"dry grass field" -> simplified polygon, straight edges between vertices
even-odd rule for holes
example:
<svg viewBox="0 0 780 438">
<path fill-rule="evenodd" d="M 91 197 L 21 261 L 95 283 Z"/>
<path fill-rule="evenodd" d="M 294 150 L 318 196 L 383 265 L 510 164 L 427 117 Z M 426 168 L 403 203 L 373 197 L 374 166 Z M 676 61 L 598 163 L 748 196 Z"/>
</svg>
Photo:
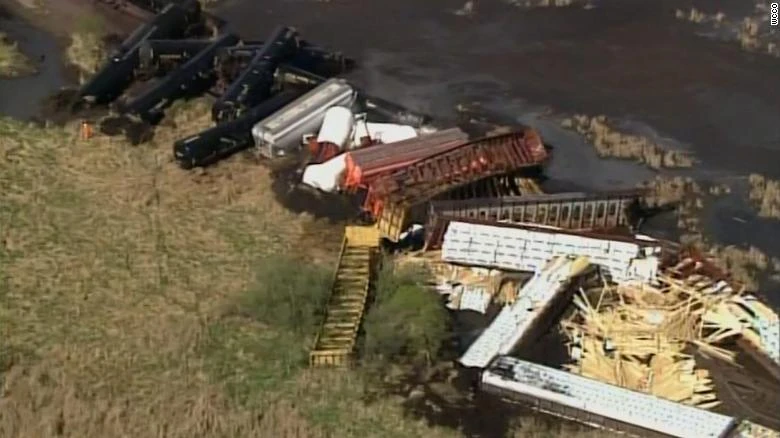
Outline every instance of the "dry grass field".
<svg viewBox="0 0 780 438">
<path fill-rule="evenodd" d="M 360 401 L 361 381 L 351 374 L 303 371 L 307 332 L 295 336 L 233 310 L 259 287 L 255 275 L 268 255 L 284 261 L 286 254 L 302 254 L 301 262 L 275 264 L 292 267 L 305 277 L 315 275 L 306 267 L 307 229 L 314 221 L 282 209 L 269 191 L 270 177 L 264 168 L 234 161 L 200 176 L 181 171 L 169 160 L 172 139 L 207 123 L 207 108 L 196 105 L 171 117 L 179 128 L 160 127 L 153 144 L 134 148 L 117 138 L 78 139 L 76 125 L 41 128 L 6 119 L 0 121 L 0 303 L 0 360 L 3 383 L 0 401 L 0 436 L 7 437 L 151 437 L 320 436 L 333 427 L 346 428 L 339 436 L 364 436 L 368 427 L 383 436 L 424 434 L 421 423 L 401 421 L 400 409 L 392 404 L 364 407 Z M 333 265 L 324 264 L 319 268 L 329 273 Z M 425 428 L 426 436 L 437 436 Z"/>
<path fill-rule="evenodd" d="M 341 231 L 280 207 L 270 190 L 271 177 L 266 169 L 237 158 L 206 172 L 183 172 L 169 159 L 172 139 L 207 125 L 209 112 L 203 101 L 176 107 L 151 144 L 133 147 L 120 138 L 97 137 L 81 141 L 76 124 L 42 127 L 0 118 L 0 422 L 0 437 L 275 437 L 459 437 L 458 431 L 427 426 L 425 421 L 405 414 L 400 396 L 366 397 L 370 373 L 307 369 L 307 350 L 316 328 L 334 265 L 336 248 L 317 236 Z M 536 433 L 526 420 L 511 436 L 551 436 L 548 431 Z M 569 426 L 552 435 L 573 436 Z"/>
</svg>

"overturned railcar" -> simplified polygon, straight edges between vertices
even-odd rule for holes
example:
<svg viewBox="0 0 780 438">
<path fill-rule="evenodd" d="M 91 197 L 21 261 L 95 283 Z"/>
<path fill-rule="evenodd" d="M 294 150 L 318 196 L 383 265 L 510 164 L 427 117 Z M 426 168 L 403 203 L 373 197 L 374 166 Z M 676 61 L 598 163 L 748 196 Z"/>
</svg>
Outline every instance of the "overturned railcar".
<svg viewBox="0 0 780 438">
<path fill-rule="evenodd" d="M 124 113 L 133 114 L 148 122 L 155 123 L 161 119 L 163 112 L 174 100 L 192 92 L 201 92 L 210 87 L 216 79 L 213 68 L 213 61 L 219 48 L 234 45 L 240 41 L 236 35 L 226 33 L 211 41 L 209 45 L 201 50 L 194 56 L 172 72 L 152 88 L 124 105 L 122 109 Z"/>
<path fill-rule="evenodd" d="M 198 167 L 208 166 L 237 152 L 251 147 L 252 143 L 251 129 L 255 123 L 279 110 L 297 98 L 302 93 L 292 90 L 288 90 L 277 94 L 255 107 L 250 109 L 238 118 L 215 126 L 192 136 L 176 141 L 173 148 L 175 159 L 182 168 L 187 169 Z"/>
<path fill-rule="evenodd" d="M 320 126 L 328 109 L 335 106 L 352 107 L 356 97 L 356 90 L 344 79 L 333 78 L 318 86 L 277 112 L 256 124 L 252 129 L 252 136 L 259 154 L 267 158 L 274 158 L 298 152 L 301 148 L 304 135 L 316 132 Z"/>
<path fill-rule="evenodd" d="M 276 28 L 266 41 L 261 50 L 257 51 L 246 67 L 236 80 L 229 85 L 227 89 L 212 106 L 212 118 L 217 123 L 225 122 L 240 117 L 242 113 L 255 106 L 270 97 L 274 83 L 274 73 L 279 63 L 289 59 L 296 54 L 299 46 L 298 35 L 295 29 L 281 26 Z"/>
<path fill-rule="evenodd" d="M 214 41 L 207 39 L 160 39 L 158 40 L 148 40 L 141 44 L 139 48 L 139 63 L 137 68 L 136 75 L 141 78 L 147 78 L 164 75 L 171 71 L 196 55 L 209 46 Z"/>
<path fill-rule="evenodd" d="M 528 405 L 532 409 L 556 416 L 569 419 L 598 428 L 622 432 L 636 437 L 719 438 L 738 436 L 739 421 L 735 418 L 667 400 L 651 395 L 611 385 L 581 376 L 508 356 L 498 356 L 481 375 L 479 385 L 481 390 Z"/>
<path fill-rule="evenodd" d="M 362 103 L 364 111 L 377 116 L 381 119 L 387 120 L 393 123 L 412 126 L 416 128 L 420 128 L 431 121 L 431 117 L 424 114 L 413 112 L 402 106 L 394 103 L 387 100 L 372 96 L 366 96 Z"/>
<path fill-rule="evenodd" d="M 109 103 L 118 97 L 133 81 L 136 68 L 139 66 L 139 49 L 143 43 L 150 39 L 165 38 L 174 38 L 184 36 L 190 26 L 202 19 L 200 4 L 197 0 L 185 0 L 178 3 L 171 3 L 164 7 L 154 18 L 138 27 L 120 46 L 110 57 L 107 63 L 79 90 L 76 105 L 86 104 L 104 104 Z"/>
<path fill-rule="evenodd" d="M 568 229 L 582 230 L 626 228 L 633 229 L 637 224 L 641 200 L 646 194 L 646 190 L 636 189 L 626 189 L 592 193 L 563 193 L 448 200 L 434 200 L 428 204 L 428 222 L 431 230 L 437 217 L 444 216 L 518 223 L 532 223 Z"/>
<path fill-rule="evenodd" d="M 377 221 L 378 226 L 384 236 L 393 241 L 397 241 L 409 219 L 411 210 L 443 193 L 492 176 L 515 173 L 522 169 L 537 167 L 547 160 L 548 154 L 538 134 L 529 128 L 521 131 L 474 140 L 461 146 L 429 157 L 411 164 L 389 175 L 379 178 L 372 183 L 365 202 L 366 209 Z"/>
</svg>

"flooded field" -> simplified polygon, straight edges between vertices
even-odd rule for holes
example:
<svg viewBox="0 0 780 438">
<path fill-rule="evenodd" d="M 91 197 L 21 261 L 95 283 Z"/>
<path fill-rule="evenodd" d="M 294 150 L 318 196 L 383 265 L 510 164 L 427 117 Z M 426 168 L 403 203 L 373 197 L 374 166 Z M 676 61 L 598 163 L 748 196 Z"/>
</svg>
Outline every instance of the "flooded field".
<svg viewBox="0 0 780 438">
<path fill-rule="evenodd" d="M 776 255 L 780 246 L 778 222 L 758 221 L 739 198 L 748 174 L 759 173 L 780 178 L 780 104 L 780 59 L 742 51 L 738 45 L 700 35 L 703 30 L 675 18 L 675 10 L 696 7 L 737 15 L 749 12 L 753 7 L 745 2 L 730 0 L 707 2 L 612 0 L 594 2 L 592 8 L 577 7 L 525 9 L 500 0 L 475 1 L 472 15 L 464 16 L 453 13 L 464 5 L 460 0 L 411 1 L 327 2 L 275 0 L 262 3 L 237 0 L 226 2 L 218 11 L 243 36 L 261 38 L 276 24 L 295 25 L 306 38 L 355 56 L 363 66 L 351 78 L 372 93 L 432 114 L 439 118 L 456 119 L 456 106 L 478 103 L 504 122 L 523 122 L 537 127 L 557 151 L 548 175 L 559 184 L 569 183 L 585 187 L 606 188 L 630 185 L 652 177 L 655 172 L 629 162 L 601 160 L 579 136 L 560 127 L 561 116 L 573 113 L 604 114 L 646 134 L 651 133 L 693 153 L 700 162 L 692 169 L 666 172 L 708 182 L 735 184 L 733 194 L 717 201 L 705 224 L 718 240 L 728 243 L 749 243 Z M 737 211 L 741 221 L 731 220 Z"/>
<path fill-rule="evenodd" d="M 352 206 L 340 198 L 290 189 L 291 169 L 268 170 L 246 156 L 194 175 L 174 166 L 168 149 L 173 140 L 210 124 L 206 101 L 197 114 L 173 114 L 174 125 L 162 125 L 150 147 L 129 148 L 103 136 L 90 143 L 65 141 L 78 124 L 42 129 L 8 125 L 26 135 L 47 135 L 30 143 L 19 163 L 6 160 L 7 187 L 23 186 L 28 194 L 48 190 L 41 205 L 16 197 L 35 228 L 17 220 L 5 222 L 17 238 L 2 241 L 24 245 L 9 265 L 21 291 L 8 299 L 19 324 L 8 324 L 12 348 L 37 342 L 47 361 L 30 373 L 23 363 L 13 381 L 14 410 L 0 431 L 59 424 L 63 411 L 69 416 L 66 436 L 88 436 L 87 429 L 100 436 L 145 436 L 169 429 L 176 436 L 206 436 L 205 431 L 225 430 L 224 436 L 247 436 L 236 430 L 307 435 L 302 425 L 317 424 L 334 436 L 371 436 L 380 418 L 388 436 L 530 436 L 537 417 L 473 390 L 474 376 L 456 368 L 451 361 L 479 335 L 494 314 L 456 313 L 449 322 L 454 335 L 436 362 L 425 369 L 402 369 L 405 379 L 387 383 L 389 398 L 350 374 L 319 374 L 303 370 L 297 348 L 281 361 L 278 352 L 309 343 L 275 336 L 277 328 L 231 312 L 252 283 L 256 267 L 281 254 L 302 254 L 311 265 L 331 267 L 343 237 L 343 223 L 353 217 Z M 527 124 L 535 127 L 556 151 L 543 188 L 549 191 L 625 188 L 661 175 L 689 177 L 702 184 L 727 184 L 731 192 L 707 201 L 702 210 L 704 232 L 722 244 L 751 245 L 780 257 L 780 221 L 758 218 L 748 199 L 750 173 L 780 179 L 780 59 L 746 51 L 706 29 L 677 18 L 674 11 L 698 8 L 738 16 L 751 12 L 751 2 L 731 0 L 700 1 L 638 0 L 574 1 L 572 7 L 523 8 L 524 0 L 459 0 L 328 0 L 225 0 L 216 12 L 246 39 L 262 39 L 278 24 L 295 26 L 311 42 L 345 52 L 362 65 L 348 78 L 375 95 L 430 114 L 445 125 L 481 118 L 497 125 Z M 38 66 L 39 75 L 0 81 L 0 113 L 27 120 L 41 114 L 41 102 L 71 82 L 62 62 L 62 41 L 20 19 L 0 14 L 0 26 Z M 585 137 L 561 125 L 571 114 L 605 115 L 620 128 L 648 138 L 662 146 L 690 153 L 698 161 L 692 168 L 655 170 L 629 161 L 601 159 Z M 525 358 L 558 367 L 568 355 L 561 337 L 552 332 L 522 354 Z M 647 232 L 675 239 L 676 219 L 667 215 L 648 224 Z M 242 386 L 261 414 L 229 404 L 227 392 Z M 74 17 L 90 3 L 80 0 L 58 0 L 56 17 Z M 777 400 L 759 393 L 734 394 L 729 402 L 742 409 L 752 396 L 773 403 Z M 46 277 L 48 266 L 57 266 L 60 278 L 43 289 L 37 279 Z M 30 236 L 61 245 L 41 254 Z M 24 400 L 41 394 L 49 401 L 40 406 Z M 103 389 L 69 398 L 80 387 Z M 112 31 L 123 34 L 129 25 L 118 20 Z M 57 237 L 42 235 L 41 220 Z M 48 180 L 39 179 L 45 158 Z M 727 375 L 729 392 L 738 377 Z M 64 222 L 75 231 L 59 233 Z"/>
<path fill-rule="evenodd" d="M 37 70 L 36 74 L 10 79 L 0 80 L 0 114 L 11 116 L 22 119 L 28 119 L 38 114 L 41 110 L 43 102 L 62 87 L 68 85 L 62 62 L 61 52 L 56 40 L 53 36 L 36 28 L 22 19 L 14 16 L 0 5 L 0 31 L 5 32 L 11 39 L 17 43 L 20 51 L 33 61 Z"/>
</svg>

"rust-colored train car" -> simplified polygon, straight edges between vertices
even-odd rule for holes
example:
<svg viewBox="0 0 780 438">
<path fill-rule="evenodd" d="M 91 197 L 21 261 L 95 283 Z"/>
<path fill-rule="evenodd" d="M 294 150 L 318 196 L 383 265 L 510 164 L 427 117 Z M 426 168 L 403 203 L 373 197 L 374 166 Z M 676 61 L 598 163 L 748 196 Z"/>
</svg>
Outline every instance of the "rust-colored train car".
<svg viewBox="0 0 780 438">
<path fill-rule="evenodd" d="M 372 181 L 381 176 L 391 173 L 422 159 L 444 152 L 463 145 L 468 141 L 468 135 L 458 128 L 454 128 L 436 132 L 411 139 L 388 144 L 370 146 L 348 152 L 346 158 L 346 169 L 342 185 L 343 190 L 354 191 L 361 188 L 367 188 Z"/>
<path fill-rule="evenodd" d="M 394 173 L 373 181 L 363 207 L 378 221 L 379 227 L 385 236 L 392 240 L 396 239 L 406 224 L 409 211 L 412 207 L 419 205 L 442 193 L 486 178 L 516 172 L 521 169 L 540 165 L 549 157 L 539 135 L 533 130 L 529 128 L 522 131 L 479 139 L 408 165 Z"/>
</svg>

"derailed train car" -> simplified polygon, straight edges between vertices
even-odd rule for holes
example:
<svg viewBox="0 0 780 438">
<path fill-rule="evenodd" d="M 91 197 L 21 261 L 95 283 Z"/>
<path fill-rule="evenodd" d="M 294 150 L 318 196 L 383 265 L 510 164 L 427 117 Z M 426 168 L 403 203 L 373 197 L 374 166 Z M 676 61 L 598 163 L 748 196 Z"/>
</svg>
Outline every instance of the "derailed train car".
<svg viewBox="0 0 780 438">
<path fill-rule="evenodd" d="M 538 364 L 507 356 L 498 356 L 481 374 L 479 384 L 481 390 L 524 404 L 537 411 L 572 420 L 595 427 L 620 432 L 639 437 L 716 438 L 729 438 L 739 436 L 739 419 L 667 400 L 648 394 L 637 392 Z"/>
<path fill-rule="evenodd" d="M 217 123 L 228 121 L 238 118 L 243 112 L 261 103 L 271 96 L 274 82 L 274 73 L 279 64 L 293 56 L 297 53 L 300 44 L 297 31 L 289 27 L 279 26 L 273 31 L 260 50 L 256 52 L 247 66 L 240 75 L 215 102 L 212 108 L 212 118 Z"/>
<path fill-rule="evenodd" d="M 260 120 L 274 113 L 299 97 L 300 93 L 293 91 L 287 91 L 276 94 L 269 99 L 245 112 L 239 118 L 220 124 L 201 132 L 179 140 L 174 143 L 173 150 L 175 159 L 182 168 L 188 169 L 210 165 L 250 146 L 252 142 L 251 132 L 252 126 Z"/>
<path fill-rule="evenodd" d="M 108 62 L 81 88 L 77 97 L 77 105 L 85 103 L 94 104 L 108 103 L 120 95 L 134 80 L 136 69 L 139 63 L 139 49 L 143 43 L 150 39 L 183 37 L 192 25 L 202 20 L 200 3 L 195 0 L 186 0 L 181 2 L 168 4 L 155 16 L 149 21 L 141 25 L 129 36 L 122 43 L 109 58 Z"/>
<path fill-rule="evenodd" d="M 237 44 L 241 40 L 235 35 L 227 33 L 217 37 L 190 59 L 169 74 L 152 88 L 123 105 L 122 112 L 137 115 L 145 121 L 154 123 L 162 118 L 164 110 L 176 99 L 194 92 L 201 92 L 212 86 L 216 78 L 213 67 L 213 63 L 217 52 L 220 48 Z"/>
<path fill-rule="evenodd" d="M 322 123 L 328 109 L 335 106 L 351 107 L 354 103 L 356 98 L 356 91 L 349 83 L 342 79 L 334 78 L 323 83 L 267 118 L 256 124 L 252 129 L 252 133 L 258 153 L 268 158 L 283 156 L 298 152 L 301 148 L 304 135 L 315 133 Z"/>
</svg>

